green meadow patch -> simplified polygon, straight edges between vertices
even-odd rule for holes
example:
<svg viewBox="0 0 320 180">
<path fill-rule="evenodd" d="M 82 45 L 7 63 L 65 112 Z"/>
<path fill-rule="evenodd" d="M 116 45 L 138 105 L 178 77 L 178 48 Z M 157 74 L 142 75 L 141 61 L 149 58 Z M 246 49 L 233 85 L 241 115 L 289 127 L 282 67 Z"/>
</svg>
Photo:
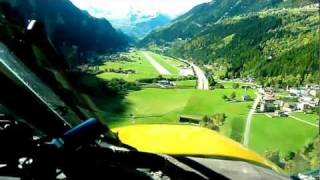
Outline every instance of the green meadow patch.
<svg viewBox="0 0 320 180">
<path fill-rule="evenodd" d="M 113 127 L 123 126 L 134 123 L 139 124 L 166 123 L 178 123 L 179 117 L 182 116 L 187 116 L 196 117 L 201 119 L 204 115 L 212 115 L 216 113 L 225 113 L 227 116 L 227 120 L 225 124 L 221 129 L 220 133 L 230 136 L 232 129 L 232 121 L 237 121 L 237 123 L 244 123 L 248 112 L 253 102 L 230 102 L 222 99 L 223 94 L 229 95 L 235 90 L 223 90 L 219 89 L 217 90 L 205 91 L 193 89 L 167 89 L 147 88 L 140 91 L 131 92 L 127 97 L 128 104 L 130 104 L 124 118 L 120 118 L 109 122 L 109 125 Z M 239 99 L 243 95 L 248 94 L 254 97 L 254 90 L 247 91 L 239 89 L 235 91 Z M 238 133 L 243 134 L 243 128 L 240 128 L 241 132 Z"/>
<path fill-rule="evenodd" d="M 283 155 L 291 151 L 296 151 L 301 149 L 305 145 L 313 139 L 314 139 L 318 132 L 318 128 L 299 121 L 294 120 L 293 118 L 287 117 L 278 117 L 270 118 L 264 115 L 254 115 L 251 128 L 250 135 L 249 147 L 259 153 L 263 154 L 264 151 L 270 149 L 275 149 L 279 150 Z"/>
</svg>

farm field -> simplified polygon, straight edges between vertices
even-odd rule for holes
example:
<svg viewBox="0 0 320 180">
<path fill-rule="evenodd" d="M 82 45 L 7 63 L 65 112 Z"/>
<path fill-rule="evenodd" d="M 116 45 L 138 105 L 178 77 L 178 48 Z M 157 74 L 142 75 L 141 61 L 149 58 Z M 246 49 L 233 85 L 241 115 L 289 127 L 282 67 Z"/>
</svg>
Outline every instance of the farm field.
<svg viewBox="0 0 320 180">
<path fill-rule="evenodd" d="M 224 125 L 220 129 L 220 133 L 233 139 L 239 142 L 243 141 L 243 135 L 245 127 L 247 115 L 254 101 L 244 102 L 239 101 L 243 95 L 249 95 L 253 100 L 256 96 L 256 89 L 233 89 L 234 81 L 219 81 L 224 85 L 224 89 L 217 89 L 206 91 L 196 89 L 197 80 L 174 81 L 176 86 L 173 88 L 159 88 L 155 85 L 145 86 L 139 91 L 130 91 L 125 100 L 126 110 L 120 115 L 110 115 L 107 122 L 110 127 L 115 128 L 135 124 L 178 124 L 180 116 L 192 117 L 197 119 L 201 119 L 206 115 L 210 116 L 216 113 L 225 113 L 227 117 Z M 299 121 L 290 117 L 278 117 L 270 118 L 261 114 L 255 114 L 252 120 L 249 143 L 249 148 L 261 154 L 268 150 L 278 149 L 284 155 L 291 151 L 296 151 L 300 149 L 317 135 L 317 127 Z M 127 75 L 112 73 L 103 73 L 98 76 L 104 79 L 119 78 L 132 82 L 140 79 L 149 78 L 154 78 L 160 75 L 158 72 L 145 57 L 141 50 L 128 55 L 130 61 L 106 62 L 101 68 L 128 69 L 134 70 L 136 73 Z M 146 52 L 151 56 L 163 67 L 171 73 L 165 77 L 179 77 L 179 69 L 183 68 L 184 64 L 177 60 L 150 52 Z M 317 116 L 314 114 L 305 114 L 301 112 L 297 112 L 290 115 L 313 124 L 317 124 Z M 229 97 L 235 91 L 237 102 L 227 101 L 222 98 L 225 95 Z M 247 83 L 239 83 L 241 87 Z"/>
<path fill-rule="evenodd" d="M 278 117 L 270 118 L 264 115 L 260 114 L 258 115 L 254 115 L 252 122 L 251 129 L 249 145 L 250 148 L 262 154 L 265 150 L 272 149 L 277 149 L 283 154 L 301 149 L 302 147 L 313 139 L 314 139 L 318 132 L 318 128 L 302 122 L 297 121 L 289 117 Z"/>
<path fill-rule="evenodd" d="M 134 123 L 139 124 L 162 123 L 160 124 L 174 123 L 178 123 L 178 120 L 181 115 L 196 117 L 201 119 L 205 115 L 212 115 L 215 113 L 226 113 L 227 117 L 226 123 L 221 129 L 221 133 L 222 133 L 230 137 L 232 121 L 237 121 L 244 123 L 248 110 L 252 103 L 253 102 L 227 102 L 221 98 L 224 94 L 229 96 L 233 91 L 237 92 L 237 97 L 239 98 L 243 95 L 248 94 L 254 98 L 254 90 L 246 91 L 241 89 L 236 90 L 221 90 L 223 89 L 208 91 L 204 91 L 192 89 L 167 89 L 147 88 L 140 91 L 132 92 L 128 95 L 127 100 L 130 105 L 126 114 L 127 118 L 123 118 L 109 123 L 110 127 L 115 127 L 122 126 Z M 131 114 L 136 118 L 129 118 Z"/>
<path fill-rule="evenodd" d="M 177 60 L 173 59 L 169 57 L 163 56 L 155 53 L 149 52 L 148 52 L 156 61 L 166 69 L 173 75 L 179 75 L 179 73 L 180 67 L 184 66 L 185 64 Z"/>
<path fill-rule="evenodd" d="M 195 88 L 197 83 L 197 81 L 195 80 L 187 80 L 183 81 L 175 81 L 176 86 L 179 88 Z"/>
<path fill-rule="evenodd" d="M 132 74 L 125 74 L 110 72 L 105 72 L 97 76 L 103 79 L 109 80 L 115 78 L 123 79 L 131 82 L 136 81 L 140 79 L 150 78 L 154 78 L 160 75 L 158 71 L 151 65 L 141 51 L 135 51 L 137 52 L 128 53 L 127 56 L 129 60 L 109 61 L 105 62 L 104 65 L 100 66 L 100 70 L 115 69 L 129 70 L 133 70 L 136 72 Z M 149 54 L 161 65 L 171 73 L 170 75 L 165 75 L 165 77 L 179 77 L 179 72 L 180 66 L 184 64 L 179 61 L 168 57 L 167 57 L 152 53 L 150 52 L 146 52 Z"/>
<path fill-rule="evenodd" d="M 127 81 L 135 81 L 139 79 L 146 78 L 150 78 L 157 77 L 159 74 L 149 62 L 143 58 L 143 56 L 140 52 L 136 52 L 135 53 L 131 53 L 127 56 L 131 60 L 129 61 L 122 61 L 124 60 L 116 61 L 108 61 L 99 68 L 103 70 L 112 68 L 113 69 L 118 69 L 120 68 L 124 70 L 128 70 L 130 69 L 135 71 L 137 73 L 133 74 L 124 74 L 108 72 L 102 73 L 97 76 L 103 79 L 107 79 L 118 78 L 123 79 Z"/>
<path fill-rule="evenodd" d="M 314 124 L 318 125 L 319 117 L 316 113 L 308 114 L 306 114 L 302 112 L 297 112 L 290 114 L 290 115 L 301 119 L 305 121 L 307 121 Z"/>
</svg>

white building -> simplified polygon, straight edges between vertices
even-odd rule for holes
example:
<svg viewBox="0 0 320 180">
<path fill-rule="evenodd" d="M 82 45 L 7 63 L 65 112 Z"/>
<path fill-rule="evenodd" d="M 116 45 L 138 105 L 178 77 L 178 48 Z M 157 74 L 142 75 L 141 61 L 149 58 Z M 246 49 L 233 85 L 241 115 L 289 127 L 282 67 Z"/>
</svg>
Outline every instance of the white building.
<svg viewBox="0 0 320 180">
<path fill-rule="evenodd" d="M 315 90 L 311 90 L 310 89 L 309 94 L 315 97 L 317 95 L 317 91 Z"/>
<path fill-rule="evenodd" d="M 302 94 L 301 90 L 299 90 L 294 88 L 290 88 L 289 91 L 290 94 L 293 95 L 297 96 L 301 96 Z"/>
</svg>

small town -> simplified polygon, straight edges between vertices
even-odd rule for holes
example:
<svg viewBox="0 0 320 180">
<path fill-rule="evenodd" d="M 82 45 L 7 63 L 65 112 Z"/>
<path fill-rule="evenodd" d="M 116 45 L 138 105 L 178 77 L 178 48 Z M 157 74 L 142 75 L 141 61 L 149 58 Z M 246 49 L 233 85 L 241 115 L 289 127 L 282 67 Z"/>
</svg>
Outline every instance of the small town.
<svg viewBox="0 0 320 180">
<path fill-rule="evenodd" d="M 318 94 L 320 89 L 319 85 L 306 85 L 305 87 L 293 88 L 287 88 L 286 90 L 273 88 L 269 87 L 265 88 L 261 88 L 259 92 L 261 96 L 261 98 L 256 110 L 257 113 L 263 113 L 270 117 L 278 116 L 279 117 L 289 116 L 291 113 L 296 112 L 313 113 L 319 105 L 319 97 L 317 97 L 317 92 Z"/>
</svg>

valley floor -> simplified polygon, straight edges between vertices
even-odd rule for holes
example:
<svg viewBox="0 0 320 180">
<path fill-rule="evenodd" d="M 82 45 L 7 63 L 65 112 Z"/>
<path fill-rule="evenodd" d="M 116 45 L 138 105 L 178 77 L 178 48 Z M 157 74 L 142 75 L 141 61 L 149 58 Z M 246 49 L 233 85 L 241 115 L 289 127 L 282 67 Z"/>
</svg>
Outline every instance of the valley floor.
<svg viewBox="0 0 320 180">
<path fill-rule="evenodd" d="M 233 81 L 221 81 L 225 88 L 204 91 L 202 90 L 197 90 L 197 84 L 196 80 L 182 80 L 174 82 L 175 86 L 171 87 L 161 87 L 154 84 L 150 86 L 143 86 L 142 90 L 130 92 L 125 100 L 126 110 L 121 114 L 111 114 L 108 118 L 107 124 L 112 128 L 134 124 L 178 124 L 180 117 L 190 117 L 196 119 L 201 119 L 206 115 L 211 116 L 216 113 L 225 113 L 227 117 L 224 125 L 220 129 L 220 133 L 232 138 L 246 145 L 251 149 L 261 154 L 270 149 L 278 149 L 283 154 L 300 149 L 307 143 L 316 136 L 318 127 L 296 120 L 295 118 L 315 124 L 317 120 L 313 115 L 308 115 L 301 113 L 295 113 L 291 115 L 295 117 L 288 117 L 270 118 L 262 114 L 258 114 L 254 112 L 253 107 L 254 101 L 242 101 L 241 99 L 244 95 L 248 95 L 255 100 L 258 94 L 256 89 L 244 89 L 240 88 L 236 89 L 232 88 Z M 122 79 L 133 82 L 141 79 L 158 77 L 160 75 L 169 78 L 178 78 L 182 76 L 180 73 L 181 69 L 190 69 L 190 66 L 178 60 L 150 52 L 137 51 L 127 54 L 128 60 L 112 61 L 108 61 L 99 68 L 106 69 L 114 68 L 112 69 L 134 70 L 136 73 L 128 74 L 105 72 L 97 76 L 103 79 L 122 78 Z M 229 97 L 235 91 L 237 101 L 227 101 L 222 98 L 225 95 Z"/>
</svg>

